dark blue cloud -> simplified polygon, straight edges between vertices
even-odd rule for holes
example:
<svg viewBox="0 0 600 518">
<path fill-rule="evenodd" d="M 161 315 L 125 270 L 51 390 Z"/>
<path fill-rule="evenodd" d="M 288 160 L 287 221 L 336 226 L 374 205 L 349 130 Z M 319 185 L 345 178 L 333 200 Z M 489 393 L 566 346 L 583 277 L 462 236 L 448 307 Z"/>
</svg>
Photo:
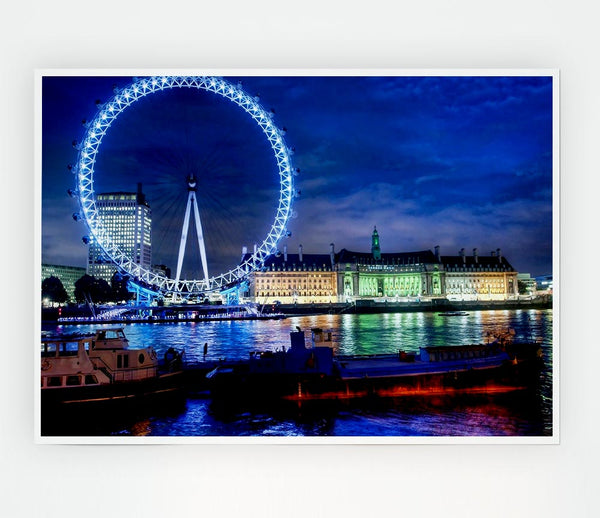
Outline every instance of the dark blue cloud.
<svg viewBox="0 0 600 518">
<path fill-rule="evenodd" d="M 518 270 L 539 274 L 552 271 L 552 79 L 548 77 L 243 77 L 243 85 L 247 92 L 260 95 L 264 108 L 275 108 L 275 123 L 288 129 L 287 144 L 296 148 L 295 165 L 301 168 L 298 185 L 303 193 L 295 208 L 299 216 L 289 224 L 294 236 L 286 242 L 292 249 L 302 243 L 306 252 L 323 252 L 333 240 L 340 247 L 368 250 L 373 225 L 378 225 L 384 250 L 397 251 L 431 248 L 439 243 L 449 255 L 459 249 L 478 247 L 481 253 L 500 247 Z M 154 211 L 155 260 L 174 264 L 186 197 L 184 177 L 192 171 L 201 178 L 200 197 L 213 272 L 236 263 L 242 246 L 262 240 L 274 218 L 278 195 L 278 179 L 269 147 L 257 126 L 233 104 L 206 93 L 185 90 L 155 94 L 137 103 L 123 113 L 105 137 L 97 163 L 96 190 L 135 190 L 136 182 L 143 182 Z M 85 264 L 85 248 L 77 244 L 85 230 L 80 224 L 65 224 L 74 208 L 64 193 L 74 183 L 65 166 L 76 159 L 69 142 L 82 134 L 81 119 L 93 117 L 95 99 L 106 100 L 112 95 L 112 85 L 127 85 L 131 78 L 47 77 L 43 83 L 43 261 Z"/>
</svg>

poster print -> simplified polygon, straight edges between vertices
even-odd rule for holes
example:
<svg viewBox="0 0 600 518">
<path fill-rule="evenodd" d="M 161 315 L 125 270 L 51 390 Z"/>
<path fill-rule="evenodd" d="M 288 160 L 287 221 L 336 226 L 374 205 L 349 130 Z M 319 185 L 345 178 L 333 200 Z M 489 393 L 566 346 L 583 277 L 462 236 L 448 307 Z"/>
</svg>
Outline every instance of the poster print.
<svg viewBox="0 0 600 518">
<path fill-rule="evenodd" d="M 41 352 L 35 376 L 41 441 L 214 440 L 421 442 L 459 438 L 551 442 L 557 440 L 555 306 L 557 158 L 557 74 L 553 71 L 384 71 L 380 73 L 245 73 L 107 72 L 46 71 L 38 73 L 38 169 L 41 186 Z"/>
</svg>

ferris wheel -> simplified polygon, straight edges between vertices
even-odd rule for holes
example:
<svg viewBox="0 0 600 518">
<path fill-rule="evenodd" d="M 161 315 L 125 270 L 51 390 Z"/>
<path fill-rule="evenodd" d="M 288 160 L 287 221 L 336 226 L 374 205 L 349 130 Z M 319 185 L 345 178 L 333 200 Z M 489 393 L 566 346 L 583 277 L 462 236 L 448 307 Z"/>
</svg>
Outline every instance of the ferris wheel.
<svg viewBox="0 0 600 518">
<path fill-rule="evenodd" d="M 93 237 L 109 259 L 124 273 L 163 296 L 186 298 L 203 293 L 218 291 L 231 287 L 248 276 L 251 272 L 262 268 L 266 259 L 277 252 L 277 245 L 282 237 L 292 235 L 287 229 L 288 222 L 292 214 L 292 201 L 296 194 L 292 181 L 298 170 L 293 167 L 291 157 L 292 151 L 284 141 L 285 130 L 278 128 L 273 121 L 273 113 L 263 109 L 258 99 L 247 94 L 239 84 L 235 85 L 219 77 L 197 76 L 155 76 L 135 79 L 129 86 L 115 90 L 114 96 L 107 102 L 98 106 L 98 113 L 87 125 L 83 140 L 76 144 L 78 155 L 73 171 L 77 178 L 75 194 L 79 201 L 81 216 Z M 205 253 L 203 249 L 204 279 L 179 279 L 180 265 L 175 279 L 168 278 L 165 274 L 143 267 L 121 249 L 103 222 L 97 204 L 94 189 L 94 168 L 101 144 L 111 125 L 123 111 L 140 99 L 154 93 L 175 88 L 195 89 L 214 93 L 232 102 L 247 113 L 258 125 L 266 137 L 276 160 L 279 183 L 279 198 L 274 220 L 265 238 L 245 260 L 230 270 L 210 277 L 207 272 Z"/>
</svg>

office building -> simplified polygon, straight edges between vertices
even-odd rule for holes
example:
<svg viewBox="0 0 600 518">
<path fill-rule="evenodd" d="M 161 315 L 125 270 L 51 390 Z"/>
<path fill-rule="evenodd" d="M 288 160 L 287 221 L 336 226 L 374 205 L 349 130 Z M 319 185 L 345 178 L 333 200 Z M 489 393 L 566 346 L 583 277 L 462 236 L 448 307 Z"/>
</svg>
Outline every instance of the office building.
<svg viewBox="0 0 600 518">
<path fill-rule="evenodd" d="M 138 192 L 111 192 L 97 195 L 96 205 L 103 224 L 107 229 L 112 240 L 126 256 L 131 258 L 136 263 L 147 269 L 151 268 L 152 255 L 151 236 L 151 210 L 142 191 L 142 185 L 138 184 Z M 117 270 L 116 266 L 104 252 L 94 238 L 90 236 L 87 271 L 89 275 L 103 279 L 110 283 L 113 275 Z"/>
</svg>

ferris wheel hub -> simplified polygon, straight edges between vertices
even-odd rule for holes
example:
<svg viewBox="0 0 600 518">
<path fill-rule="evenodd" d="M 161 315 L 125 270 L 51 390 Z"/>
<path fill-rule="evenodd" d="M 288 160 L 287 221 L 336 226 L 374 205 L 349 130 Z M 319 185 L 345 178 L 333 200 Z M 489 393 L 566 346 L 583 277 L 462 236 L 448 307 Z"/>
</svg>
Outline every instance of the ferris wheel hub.
<svg viewBox="0 0 600 518">
<path fill-rule="evenodd" d="M 186 179 L 188 187 L 188 191 L 194 191 L 196 190 L 197 182 L 194 175 L 192 174 L 186 178 Z"/>
</svg>

